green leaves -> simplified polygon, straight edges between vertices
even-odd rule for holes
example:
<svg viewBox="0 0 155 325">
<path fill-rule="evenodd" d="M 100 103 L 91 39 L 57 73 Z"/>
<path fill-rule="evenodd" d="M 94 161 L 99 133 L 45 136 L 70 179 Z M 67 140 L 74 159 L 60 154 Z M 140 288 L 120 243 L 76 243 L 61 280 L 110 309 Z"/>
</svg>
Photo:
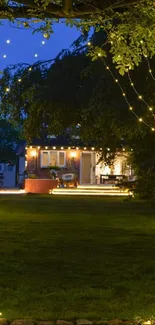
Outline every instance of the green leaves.
<svg viewBox="0 0 155 325">
<path fill-rule="evenodd" d="M 88 54 L 87 54 L 92 60 L 93 61 L 94 61 L 102 57 L 106 57 L 107 53 L 106 55 L 106 51 L 101 48 L 97 46 L 91 47 L 90 45 L 88 52 Z"/>
</svg>

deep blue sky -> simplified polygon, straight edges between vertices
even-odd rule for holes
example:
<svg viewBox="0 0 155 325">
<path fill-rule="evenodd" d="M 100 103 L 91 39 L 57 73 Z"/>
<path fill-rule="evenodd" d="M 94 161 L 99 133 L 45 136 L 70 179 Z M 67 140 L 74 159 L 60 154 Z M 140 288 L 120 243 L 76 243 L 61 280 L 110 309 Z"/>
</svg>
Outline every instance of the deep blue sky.
<svg viewBox="0 0 155 325">
<path fill-rule="evenodd" d="M 50 59 L 55 57 L 62 49 L 69 48 L 72 43 L 80 34 L 76 29 L 77 28 L 72 28 L 66 27 L 64 23 L 59 23 L 54 25 L 54 34 L 52 34 L 49 40 L 46 40 L 41 33 L 36 33 L 32 35 L 32 29 L 19 29 L 11 26 L 9 22 L 5 21 L 1 27 L 0 25 L 0 32 L 1 36 L 0 41 L 0 70 L 3 70 L 7 65 L 11 64 L 22 63 L 20 62 L 29 63 L 33 63 L 39 60 Z M 45 41 L 45 45 L 42 45 L 41 41 Z M 5 43 L 8 40 L 10 40 L 10 44 Z M 37 58 L 34 57 L 35 54 L 39 54 Z M 6 54 L 6 58 L 2 57 Z"/>
</svg>

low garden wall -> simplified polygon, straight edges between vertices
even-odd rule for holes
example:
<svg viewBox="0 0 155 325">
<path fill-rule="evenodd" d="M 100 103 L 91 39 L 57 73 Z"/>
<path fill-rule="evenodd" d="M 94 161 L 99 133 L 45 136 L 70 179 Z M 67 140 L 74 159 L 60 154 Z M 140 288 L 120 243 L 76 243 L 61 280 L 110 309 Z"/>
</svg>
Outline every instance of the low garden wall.
<svg viewBox="0 0 155 325">
<path fill-rule="evenodd" d="M 57 180 L 49 179 L 25 179 L 25 191 L 29 193 L 39 193 L 48 194 L 50 189 L 56 188 L 58 183 L 58 181 Z"/>
</svg>

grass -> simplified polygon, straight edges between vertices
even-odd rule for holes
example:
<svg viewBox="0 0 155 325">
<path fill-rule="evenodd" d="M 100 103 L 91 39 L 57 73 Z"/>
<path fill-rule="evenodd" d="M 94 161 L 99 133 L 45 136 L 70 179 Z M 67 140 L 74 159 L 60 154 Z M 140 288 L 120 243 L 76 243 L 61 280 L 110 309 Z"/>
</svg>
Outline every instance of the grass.
<svg viewBox="0 0 155 325">
<path fill-rule="evenodd" d="M 0 310 L 6 318 L 25 318 L 30 317 L 38 319 L 57 319 L 88 318 L 93 319 L 108 318 L 132 319 L 137 316 L 146 317 L 155 316 L 155 205 L 147 202 L 125 201 L 121 199 L 86 198 L 34 196 L 19 197 L 15 196 L 0 196 Z"/>
</svg>

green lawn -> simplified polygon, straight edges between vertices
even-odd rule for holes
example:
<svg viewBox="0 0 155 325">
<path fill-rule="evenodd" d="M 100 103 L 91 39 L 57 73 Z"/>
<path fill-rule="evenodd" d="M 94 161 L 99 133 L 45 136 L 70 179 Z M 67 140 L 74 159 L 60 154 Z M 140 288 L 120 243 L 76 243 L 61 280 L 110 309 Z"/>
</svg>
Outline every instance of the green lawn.
<svg viewBox="0 0 155 325">
<path fill-rule="evenodd" d="M 103 318 L 113 319 L 111 318 L 132 319 L 138 316 L 145 317 L 155 316 L 155 205 L 146 202 L 126 201 L 121 199 L 86 198 L 35 196 L 26 196 L 22 197 L 12 196 L 0 196 L 0 310 L 6 318 L 31 317 L 40 319 L 73 318 L 91 318 L 96 319 Z"/>
</svg>

